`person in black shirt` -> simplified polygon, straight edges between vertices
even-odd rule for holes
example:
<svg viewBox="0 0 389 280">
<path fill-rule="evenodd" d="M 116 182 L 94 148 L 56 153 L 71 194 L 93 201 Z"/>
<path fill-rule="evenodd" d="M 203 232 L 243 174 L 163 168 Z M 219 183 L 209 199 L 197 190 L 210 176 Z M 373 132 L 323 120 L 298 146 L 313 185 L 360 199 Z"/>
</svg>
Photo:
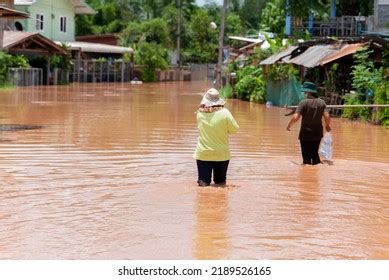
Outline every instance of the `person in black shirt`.
<svg viewBox="0 0 389 280">
<path fill-rule="evenodd" d="M 302 117 L 301 128 L 300 127 L 299 138 L 303 160 L 303 164 L 315 165 L 321 163 L 318 151 L 319 149 L 320 142 L 323 136 L 323 132 L 322 117 L 324 117 L 326 131 L 331 131 L 330 124 L 330 118 L 329 114 L 326 110 L 326 103 L 321 99 L 318 96 L 316 85 L 310 82 L 305 82 L 301 90 L 306 94 L 306 98 L 300 102 L 287 127 L 287 130 L 290 131 L 291 126 L 295 123 Z"/>
</svg>

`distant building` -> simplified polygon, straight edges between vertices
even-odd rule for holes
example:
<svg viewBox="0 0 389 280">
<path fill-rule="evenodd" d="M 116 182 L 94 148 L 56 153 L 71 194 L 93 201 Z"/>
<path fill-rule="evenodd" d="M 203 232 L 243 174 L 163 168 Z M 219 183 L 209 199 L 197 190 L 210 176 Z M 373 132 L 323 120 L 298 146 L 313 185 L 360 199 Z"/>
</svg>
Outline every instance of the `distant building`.
<svg viewBox="0 0 389 280">
<path fill-rule="evenodd" d="M 374 13 L 375 23 L 375 29 L 376 31 L 385 30 L 389 30 L 389 0 L 376 0 L 375 3 Z"/>
<path fill-rule="evenodd" d="M 56 1 L 48 0 L 15 0 L 14 5 L 15 9 L 30 14 L 30 18 L 23 20 L 15 20 L 15 29 L 19 31 L 36 32 L 54 41 L 75 41 L 75 16 L 78 14 L 95 14 L 94 10 L 82 0 L 54 0 Z"/>
<path fill-rule="evenodd" d="M 26 18 L 18 18 L 6 19 L 3 17 L 0 21 L 0 36 L 1 48 L 6 49 L 11 52 L 30 56 L 41 55 L 66 54 L 66 52 L 60 45 L 65 44 L 70 50 L 75 61 L 69 75 L 69 82 L 112 81 L 124 81 L 130 78 L 132 70 L 132 62 L 124 63 L 119 62 L 116 66 L 109 62 L 108 60 L 104 66 L 106 71 L 102 69 L 98 71 L 99 77 L 96 77 L 94 58 L 105 58 L 110 59 L 121 58 L 125 55 L 129 55 L 132 61 L 133 55 L 133 49 L 119 46 L 95 42 L 84 42 L 75 40 L 75 19 L 76 15 L 85 14 L 95 14 L 96 12 L 82 0 L 0 0 L 0 4 L 23 13 Z M 44 72 L 46 84 L 55 83 L 58 75 L 53 75 L 49 60 Z M 89 68 L 94 68 L 93 72 L 88 72 Z M 42 68 L 40 64 L 38 68 Z"/>
<path fill-rule="evenodd" d="M 35 32 L 60 44 L 63 43 L 69 46 L 72 51 L 74 56 L 80 59 L 81 55 L 85 58 L 90 58 L 106 56 L 109 57 L 119 57 L 125 53 L 132 54 L 134 50 L 127 48 L 105 44 L 102 41 L 76 42 L 75 33 L 75 19 L 76 15 L 87 14 L 95 14 L 96 12 L 83 0 L 16 0 L 8 2 L 14 2 L 14 9 L 30 14 L 29 19 L 15 20 L 14 25 L 14 30 L 26 32 Z"/>
</svg>

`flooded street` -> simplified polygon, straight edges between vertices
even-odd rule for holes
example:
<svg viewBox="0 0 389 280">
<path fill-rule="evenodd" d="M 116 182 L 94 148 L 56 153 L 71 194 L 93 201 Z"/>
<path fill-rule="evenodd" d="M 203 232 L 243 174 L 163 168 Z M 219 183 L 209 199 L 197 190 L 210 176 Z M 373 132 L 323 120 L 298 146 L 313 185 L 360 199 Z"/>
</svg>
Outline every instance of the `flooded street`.
<svg viewBox="0 0 389 280">
<path fill-rule="evenodd" d="M 293 126 L 291 133 L 285 130 L 290 117 L 284 117 L 284 109 L 235 100 L 228 100 L 227 105 L 241 127 L 239 132 L 230 138 L 231 160 L 227 178 L 229 186 L 225 188 L 197 187 L 197 168 L 192 156 L 197 140 L 197 130 L 194 112 L 209 84 L 204 82 L 172 83 L 134 85 L 124 84 L 87 84 L 53 87 L 19 88 L 15 90 L 0 92 L 0 124 L 27 125 L 42 126 L 32 129 L 0 132 L 0 259 L 389 259 L 389 129 L 340 119 L 333 119 L 334 165 L 300 166 L 300 146 L 297 140 L 299 125 Z"/>
</svg>

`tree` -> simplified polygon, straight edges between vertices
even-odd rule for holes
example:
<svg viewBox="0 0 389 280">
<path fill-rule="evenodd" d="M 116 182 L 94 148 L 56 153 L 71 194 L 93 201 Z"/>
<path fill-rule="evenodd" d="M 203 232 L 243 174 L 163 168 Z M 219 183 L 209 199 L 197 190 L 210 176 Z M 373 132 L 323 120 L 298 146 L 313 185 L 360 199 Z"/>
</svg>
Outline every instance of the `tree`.
<svg viewBox="0 0 389 280">
<path fill-rule="evenodd" d="M 306 17 L 312 14 L 320 15 L 324 14 L 328 14 L 329 8 L 329 4 L 330 0 L 301 0 L 295 1 L 297 0 L 292 0 L 291 3 L 290 7 L 291 13 L 293 16 L 300 17 Z"/>
<path fill-rule="evenodd" d="M 284 33 L 285 21 L 285 0 L 273 0 L 268 2 L 262 12 L 261 16 L 260 29 L 266 31 L 274 32 L 275 33 L 282 34 Z"/>
<path fill-rule="evenodd" d="M 241 44 L 235 40 L 232 40 L 228 39 L 228 36 L 240 36 L 244 35 L 245 29 L 243 26 L 243 24 L 239 15 L 233 13 L 229 13 L 227 16 L 226 20 L 225 31 L 225 37 L 224 41 L 226 45 Z"/>
<path fill-rule="evenodd" d="M 250 28 L 258 29 L 260 20 L 260 16 L 261 12 L 267 1 L 265 0 L 245 0 L 240 10 L 239 14 L 243 22 Z"/>
<path fill-rule="evenodd" d="M 161 18 L 157 18 L 142 22 L 142 23 L 133 22 L 129 23 L 125 29 L 120 33 L 119 38 L 121 44 L 127 46 L 131 45 L 136 51 L 135 62 L 146 66 L 143 76 L 143 80 L 147 82 L 151 82 L 155 80 L 155 71 L 157 68 L 164 69 L 168 66 L 168 52 L 167 50 L 171 43 L 167 23 Z"/>
<path fill-rule="evenodd" d="M 188 44 L 187 48 L 183 51 L 183 61 L 189 61 L 203 63 L 211 62 L 212 61 L 216 61 L 218 45 L 217 44 L 217 38 L 218 32 L 210 27 L 210 22 L 212 21 L 209 16 L 206 9 L 199 9 L 193 14 L 191 20 L 189 24 L 188 31 L 186 35 Z"/>
<path fill-rule="evenodd" d="M 142 65 L 146 66 L 143 76 L 143 80 L 147 82 L 151 82 L 155 81 L 155 70 L 158 68 L 162 69 L 166 69 L 168 65 L 167 62 L 168 55 L 167 50 L 160 45 L 153 43 L 146 42 L 142 42 L 138 44 L 138 51 L 136 54 L 136 62 Z"/>
<path fill-rule="evenodd" d="M 373 14 L 373 12 L 374 0 L 341 0 L 343 1 L 339 1 L 337 12 L 338 15 L 357 15 L 361 14 L 363 16 L 367 16 Z"/>
<path fill-rule="evenodd" d="M 143 35 L 146 42 L 158 44 L 166 48 L 168 48 L 169 47 L 171 43 L 167 24 L 162 18 L 156 18 L 143 22 L 141 25 L 141 31 Z"/>
</svg>

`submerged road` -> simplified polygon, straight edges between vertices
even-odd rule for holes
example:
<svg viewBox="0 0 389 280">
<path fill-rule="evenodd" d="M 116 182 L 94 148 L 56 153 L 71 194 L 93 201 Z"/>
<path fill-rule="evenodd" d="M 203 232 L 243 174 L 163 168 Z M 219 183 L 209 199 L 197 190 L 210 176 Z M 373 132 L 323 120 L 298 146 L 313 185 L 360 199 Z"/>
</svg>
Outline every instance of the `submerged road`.
<svg viewBox="0 0 389 280">
<path fill-rule="evenodd" d="M 172 83 L 132 85 L 122 84 L 87 84 L 52 87 L 20 88 L 13 91 L 0 92 L 0 124 L 39 126 L 35 129 L 0 130 L 0 259 L 389 259 L 389 130 L 382 127 L 340 119 L 333 119 L 334 160 L 332 165 L 301 166 L 297 125 L 289 132 L 285 129 L 289 119 L 283 109 L 235 100 L 228 100 L 227 105 L 242 129 L 230 140 L 232 158 L 228 174 L 228 188 L 199 188 L 196 184 L 197 169 L 192 156 L 196 143 L 197 133 L 194 113 L 203 93 L 209 86 L 203 82 Z"/>
</svg>

